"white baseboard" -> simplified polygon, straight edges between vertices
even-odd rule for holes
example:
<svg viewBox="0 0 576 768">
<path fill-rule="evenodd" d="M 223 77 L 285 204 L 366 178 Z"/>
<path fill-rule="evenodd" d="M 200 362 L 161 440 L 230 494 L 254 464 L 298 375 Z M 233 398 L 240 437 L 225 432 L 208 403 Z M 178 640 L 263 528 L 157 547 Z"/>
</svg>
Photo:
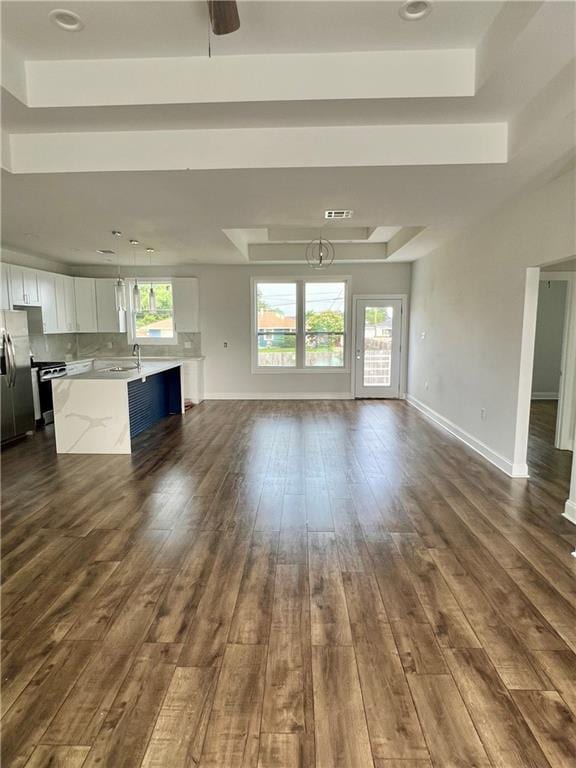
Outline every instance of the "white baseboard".
<svg viewBox="0 0 576 768">
<path fill-rule="evenodd" d="M 205 400 L 351 400 L 355 397 L 350 393 L 311 392 L 313 393 L 209 393 L 205 394 Z"/>
<path fill-rule="evenodd" d="M 445 430 L 460 440 L 510 477 L 519 478 L 529 477 L 528 468 L 526 464 L 514 464 L 494 451 L 486 445 L 453 423 L 436 412 L 414 397 L 409 394 L 407 396 L 407 402 Z"/>
<path fill-rule="evenodd" d="M 532 400 L 558 400 L 559 396 L 558 392 L 534 392 L 530 395 Z"/>
<path fill-rule="evenodd" d="M 576 525 L 576 502 L 569 500 L 567 500 L 565 504 L 565 509 L 562 515 L 565 519 Z"/>
</svg>

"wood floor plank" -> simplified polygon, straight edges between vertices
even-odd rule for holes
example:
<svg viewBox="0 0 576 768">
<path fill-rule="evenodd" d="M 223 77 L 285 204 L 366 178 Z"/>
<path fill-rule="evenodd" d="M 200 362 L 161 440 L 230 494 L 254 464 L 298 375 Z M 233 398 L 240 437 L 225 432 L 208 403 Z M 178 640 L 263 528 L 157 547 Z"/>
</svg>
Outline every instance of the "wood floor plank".
<svg viewBox="0 0 576 768">
<path fill-rule="evenodd" d="M 305 754 L 302 745 L 302 735 L 294 733 L 262 733 L 260 740 L 260 747 L 258 764 L 258 768 L 304 768 L 308 765 L 305 761 Z"/>
<path fill-rule="evenodd" d="M 266 657 L 266 647 L 253 645 L 227 645 L 200 761 L 199 768 L 257 768 L 259 746 L 260 724 Z"/>
<path fill-rule="evenodd" d="M 467 766 L 478 768 L 491 768 L 491 764 L 476 731 L 452 677 L 445 675 L 415 675 L 408 678 L 410 687 L 434 765 L 444 768 L 460 768 Z"/>
<path fill-rule="evenodd" d="M 177 667 L 169 686 L 142 763 L 142 768 L 187 768 L 198 763 L 200 756 L 214 695 L 217 676 L 214 668 Z"/>
<path fill-rule="evenodd" d="M 316 745 L 317 755 L 316 768 L 372 768 L 373 764 L 372 756 L 354 651 L 353 647 L 315 646 L 313 650 L 313 671 Z"/>
<path fill-rule="evenodd" d="M 139 768 L 165 695 L 175 670 L 180 647 L 176 645 L 146 644 L 141 647 L 106 716 L 85 762 L 82 768 L 97 768 L 103 765 L 112 765 L 119 768 Z"/>
<path fill-rule="evenodd" d="M 57 747 L 44 745 L 40 745 L 33 751 L 32 755 L 25 765 L 25 768 L 81 768 L 85 760 L 90 749 L 89 747 L 75 746 L 61 746 Z"/>
<path fill-rule="evenodd" d="M 552 765 L 561 767 L 576 764 L 576 719 L 570 711 L 561 697 L 557 692 L 549 691 L 513 691 L 512 695 L 523 716 Z"/>
<path fill-rule="evenodd" d="M 306 730 L 306 710 L 311 688 L 311 659 L 310 610 L 307 571 L 302 565 L 277 565 L 271 628 L 269 642 L 262 720 L 262 731 L 273 733 L 286 733 Z"/>
<path fill-rule="evenodd" d="M 456 650 L 446 649 L 445 653 L 450 669 L 490 759 L 495 768 L 523 768 L 528 764 L 534 768 L 549 768 L 549 764 L 511 698 L 483 650 L 479 649 L 462 649 Z"/>
<path fill-rule="evenodd" d="M 571 710 L 574 716 L 576 716 L 576 655 L 570 651 L 539 651 L 532 654 L 536 661 L 537 668 L 542 670 L 553 686 L 561 695 L 564 700 Z"/>
<path fill-rule="evenodd" d="M 428 758 L 428 752 L 412 700 L 402 665 L 380 596 L 376 580 L 370 574 L 344 573 L 344 580 L 356 656 L 372 751 L 376 758 Z"/>
<path fill-rule="evenodd" d="M 352 645 L 352 639 L 336 541 L 334 533 L 309 533 L 309 561 L 312 645 Z"/>
<path fill-rule="evenodd" d="M 129 670 L 136 652 L 135 646 L 114 645 L 98 647 L 92 656 L 43 737 L 43 744 L 63 744 L 92 745 L 123 681 Z"/>
<path fill-rule="evenodd" d="M 278 544 L 278 533 L 255 532 L 252 539 L 228 637 L 228 642 L 246 644 L 267 644 L 270 628 L 276 563 Z"/>
<path fill-rule="evenodd" d="M 1 755 L 2 765 L 13 765 L 24 764 L 29 757 L 57 712 L 61 704 L 86 665 L 94 648 L 93 644 L 85 643 L 61 643 L 35 676 L 2 720 L 2 734 Z"/>
</svg>

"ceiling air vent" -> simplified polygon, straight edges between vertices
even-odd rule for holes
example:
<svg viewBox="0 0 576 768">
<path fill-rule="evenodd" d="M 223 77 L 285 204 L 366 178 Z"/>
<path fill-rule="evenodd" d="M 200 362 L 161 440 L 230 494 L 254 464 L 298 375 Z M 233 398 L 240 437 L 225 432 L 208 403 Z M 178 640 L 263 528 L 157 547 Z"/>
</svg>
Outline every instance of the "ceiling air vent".
<svg viewBox="0 0 576 768">
<path fill-rule="evenodd" d="M 339 209 L 332 210 L 325 210 L 325 219 L 347 219 L 351 218 L 353 214 L 353 210 Z"/>
</svg>

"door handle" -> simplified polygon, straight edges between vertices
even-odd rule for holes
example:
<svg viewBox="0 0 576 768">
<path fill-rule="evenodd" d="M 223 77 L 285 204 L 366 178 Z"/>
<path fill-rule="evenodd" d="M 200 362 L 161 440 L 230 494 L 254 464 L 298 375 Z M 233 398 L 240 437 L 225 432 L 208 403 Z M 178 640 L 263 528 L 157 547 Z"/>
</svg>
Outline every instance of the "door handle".
<svg viewBox="0 0 576 768">
<path fill-rule="evenodd" d="M 9 333 L 5 332 L 4 342 L 5 350 L 5 355 L 7 363 L 7 373 L 8 377 L 7 382 L 8 387 L 12 388 L 15 387 L 16 378 L 15 352 L 11 337 Z"/>
</svg>

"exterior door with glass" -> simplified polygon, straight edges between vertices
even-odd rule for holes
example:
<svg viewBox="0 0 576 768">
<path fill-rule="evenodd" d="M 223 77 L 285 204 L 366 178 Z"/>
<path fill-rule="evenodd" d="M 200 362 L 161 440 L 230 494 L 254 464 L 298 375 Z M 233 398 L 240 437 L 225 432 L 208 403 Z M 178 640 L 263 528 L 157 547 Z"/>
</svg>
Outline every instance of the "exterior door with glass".
<svg viewBox="0 0 576 768">
<path fill-rule="evenodd" d="M 400 371 L 402 327 L 402 299 L 355 299 L 355 398 L 398 398 L 400 393 Z"/>
</svg>

